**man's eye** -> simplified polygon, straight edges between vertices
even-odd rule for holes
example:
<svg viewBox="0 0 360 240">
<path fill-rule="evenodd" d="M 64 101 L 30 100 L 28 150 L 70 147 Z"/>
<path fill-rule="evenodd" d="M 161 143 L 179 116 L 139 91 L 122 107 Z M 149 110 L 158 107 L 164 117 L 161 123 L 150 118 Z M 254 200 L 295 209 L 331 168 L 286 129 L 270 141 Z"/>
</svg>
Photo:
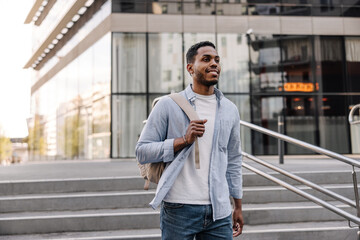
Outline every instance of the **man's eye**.
<svg viewBox="0 0 360 240">
<path fill-rule="evenodd" d="M 204 58 L 204 62 L 205 60 L 206 62 L 209 61 L 209 58 Z"/>
</svg>

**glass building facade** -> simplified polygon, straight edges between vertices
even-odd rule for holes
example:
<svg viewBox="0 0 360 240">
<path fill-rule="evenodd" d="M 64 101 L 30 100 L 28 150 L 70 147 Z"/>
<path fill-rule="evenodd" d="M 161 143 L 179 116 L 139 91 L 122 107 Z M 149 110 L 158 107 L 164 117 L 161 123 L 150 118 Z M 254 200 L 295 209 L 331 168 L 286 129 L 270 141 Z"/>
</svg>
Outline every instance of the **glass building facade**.
<svg viewBox="0 0 360 240">
<path fill-rule="evenodd" d="M 223 30 L 219 24 L 214 31 L 202 32 L 170 30 L 157 31 L 130 29 L 121 31 L 111 29 L 89 45 L 38 87 L 32 89 L 31 106 L 32 116 L 29 120 L 29 143 L 32 159 L 71 159 L 130 158 L 135 156 L 134 149 L 145 120 L 151 110 L 151 104 L 154 99 L 174 91 L 181 91 L 192 81 L 186 70 L 185 55 L 188 48 L 194 43 L 205 40 L 213 41 L 221 58 L 222 70 L 218 87 L 238 108 L 242 119 L 272 130 L 277 131 L 279 121 L 283 121 L 285 134 L 339 153 L 347 154 L 352 153 L 351 132 L 347 119 L 351 106 L 360 102 L 360 35 L 305 34 L 300 31 L 289 34 L 255 31 L 252 35 L 242 31 L 235 32 Z M 55 55 L 34 72 L 34 86 L 47 76 L 48 72 L 55 68 L 83 41 L 87 40 L 87 34 L 98 31 L 96 27 L 113 15 L 122 16 L 143 16 L 166 15 L 170 17 L 196 15 L 200 18 L 208 16 L 247 16 L 252 19 L 262 16 L 290 16 L 294 17 L 321 16 L 341 19 L 359 17 L 360 2 L 347 0 L 303 1 L 280 0 L 276 1 L 235 0 L 211 1 L 168 1 L 114 0 L 105 2 L 93 15 Z M 253 132 L 246 128 L 241 128 L 243 150 L 259 155 L 277 154 L 277 139 Z M 285 144 L 285 154 L 306 154 L 310 153 L 294 146 Z M 37 46 L 42 42 L 36 41 Z"/>
</svg>

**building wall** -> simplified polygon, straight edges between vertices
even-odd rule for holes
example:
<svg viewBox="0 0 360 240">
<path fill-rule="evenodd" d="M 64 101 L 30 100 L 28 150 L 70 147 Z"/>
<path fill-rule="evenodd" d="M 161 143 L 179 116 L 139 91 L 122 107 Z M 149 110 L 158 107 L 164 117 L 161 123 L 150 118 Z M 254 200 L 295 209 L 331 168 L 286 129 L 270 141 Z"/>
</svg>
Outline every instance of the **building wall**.
<svg viewBox="0 0 360 240">
<path fill-rule="evenodd" d="M 221 2 L 184 1 L 174 2 L 120 1 L 115 0 L 107 2 L 71 39 L 65 46 L 40 69 L 34 72 L 34 84 L 32 88 L 32 117 L 29 125 L 33 140 L 31 159 L 58 159 L 122 157 L 134 157 L 134 148 L 145 119 L 151 111 L 151 103 L 155 98 L 185 88 L 192 80 L 187 72 L 184 56 L 191 45 L 199 41 L 208 40 L 216 43 L 221 60 L 222 70 L 218 88 L 237 105 L 242 119 L 277 131 L 278 116 L 284 117 L 286 134 L 341 153 L 351 153 L 350 130 L 346 119 L 350 106 L 360 102 L 359 70 L 360 32 L 359 5 L 353 1 L 332 1 L 326 4 L 322 1 L 265 1 L 225 1 Z M 242 128 L 242 144 L 244 150 L 258 154 L 277 154 L 277 141 Z M 291 146 L 286 146 L 286 154 L 302 154 L 307 152 Z M 250 29 L 254 32 L 249 35 L 244 34 Z"/>
</svg>

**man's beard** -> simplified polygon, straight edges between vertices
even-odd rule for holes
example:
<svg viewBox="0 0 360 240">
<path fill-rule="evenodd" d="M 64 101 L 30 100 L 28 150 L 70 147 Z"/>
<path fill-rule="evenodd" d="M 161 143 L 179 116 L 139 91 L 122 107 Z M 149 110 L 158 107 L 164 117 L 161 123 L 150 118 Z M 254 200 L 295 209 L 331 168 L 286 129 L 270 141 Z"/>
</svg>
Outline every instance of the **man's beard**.
<svg viewBox="0 0 360 240">
<path fill-rule="evenodd" d="M 198 82 L 201 83 L 201 84 L 209 87 L 217 84 L 218 83 L 218 79 L 214 80 L 206 80 L 204 76 L 205 75 L 200 72 L 195 70 L 195 74 Z"/>
</svg>

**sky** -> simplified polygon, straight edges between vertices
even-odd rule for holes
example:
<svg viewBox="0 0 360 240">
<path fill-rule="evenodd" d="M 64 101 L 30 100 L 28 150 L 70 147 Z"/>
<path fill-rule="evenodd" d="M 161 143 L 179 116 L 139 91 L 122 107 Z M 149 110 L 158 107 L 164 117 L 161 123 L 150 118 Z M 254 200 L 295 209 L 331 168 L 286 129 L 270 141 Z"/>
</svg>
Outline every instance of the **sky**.
<svg viewBox="0 0 360 240">
<path fill-rule="evenodd" d="M 29 0 L 18 0 L 14 1 L 4 0 L 0 0 L 0 29 L 1 33 L 0 42 L 0 133 L 12 138 L 25 137 L 28 135 L 26 119 L 30 116 L 30 100 L 31 78 L 31 70 L 26 70 L 22 68 L 31 56 L 32 37 L 31 36 L 32 24 L 24 24 L 25 19 L 32 6 L 33 1 Z"/>
</svg>

